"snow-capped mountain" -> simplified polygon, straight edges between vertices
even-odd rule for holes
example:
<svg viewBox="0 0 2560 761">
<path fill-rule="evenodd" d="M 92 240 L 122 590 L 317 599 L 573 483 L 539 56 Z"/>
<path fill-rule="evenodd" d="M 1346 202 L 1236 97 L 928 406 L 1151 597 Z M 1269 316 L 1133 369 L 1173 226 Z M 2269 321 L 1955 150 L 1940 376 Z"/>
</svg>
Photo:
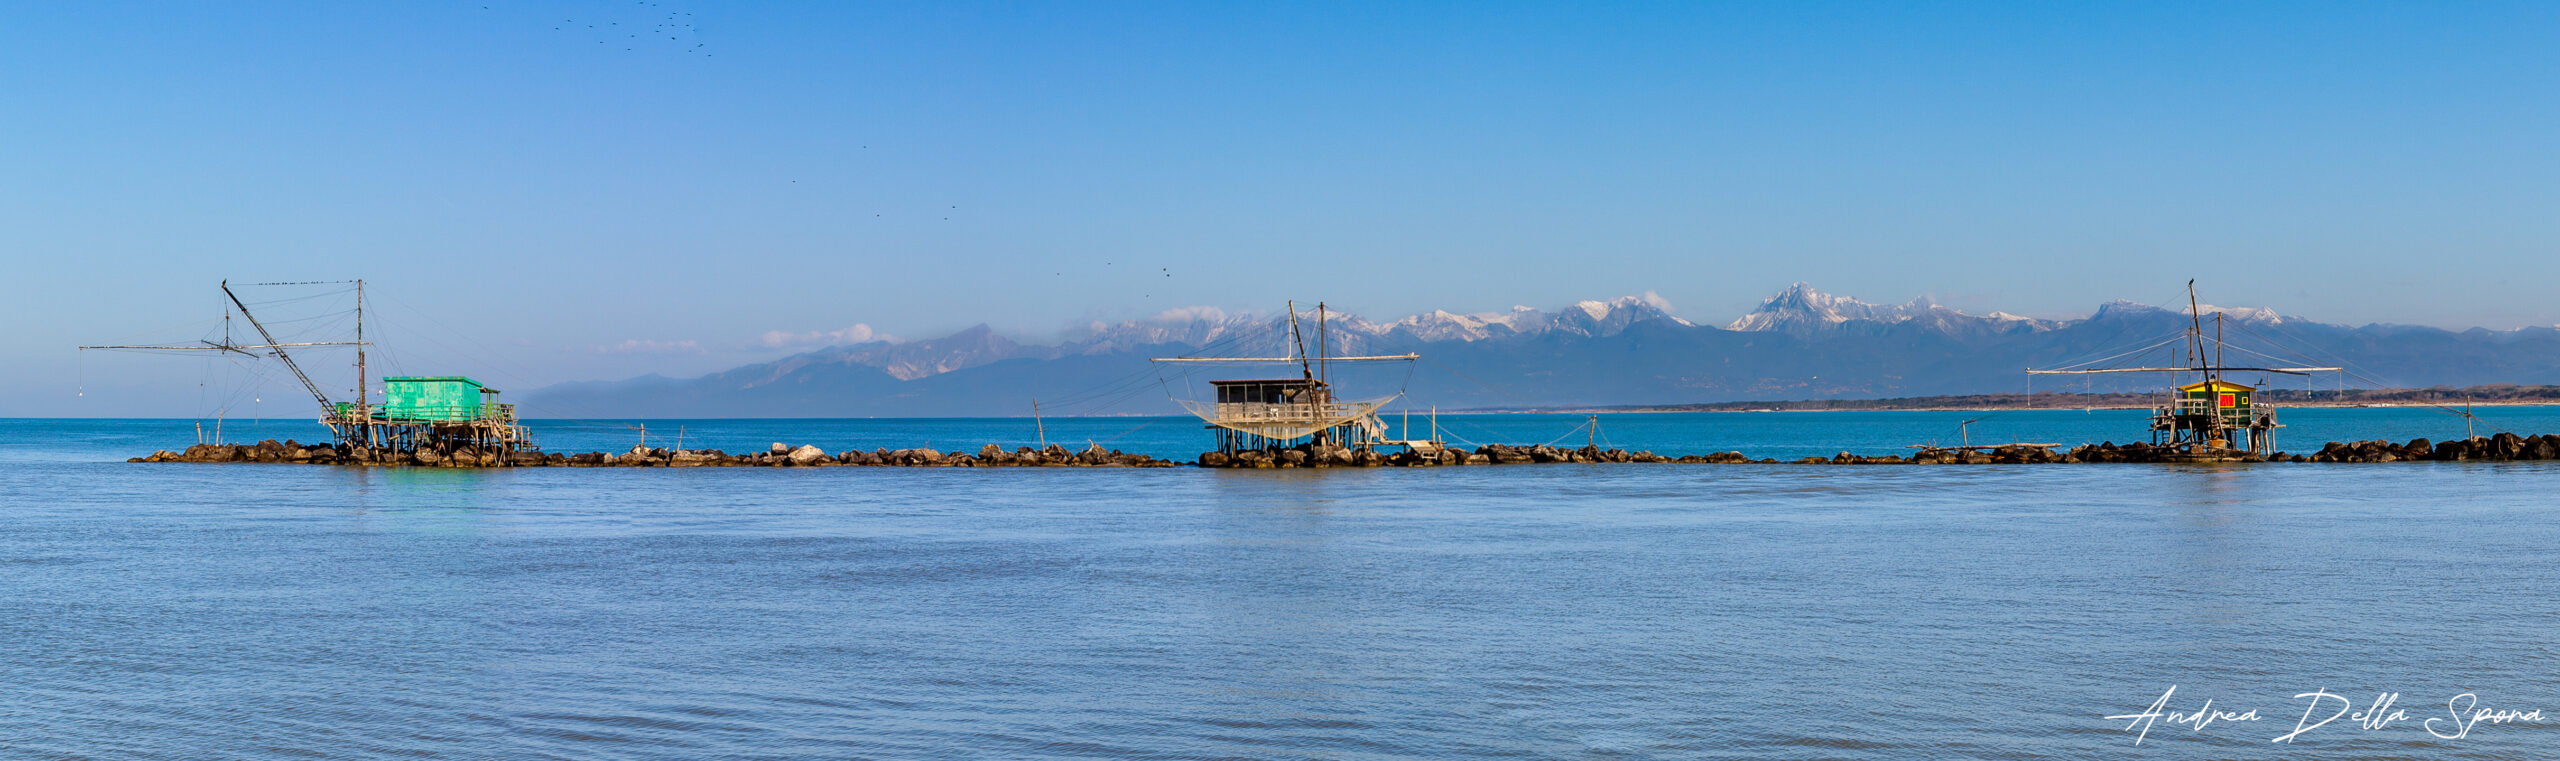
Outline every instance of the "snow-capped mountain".
<svg viewBox="0 0 2560 761">
<path fill-rule="evenodd" d="M 2219 314 L 2238 321 L 2251 323 L 2282 324 L 2286 319 L 2270 308 L 2223 307 L 2207 304 L 2199 304 L 2194 308 L 2208 320 L 2214 315 Z M 2148 305 L 2124 300 L 2117 300 L 2102 304 L 2091 319 L 2135 313 L 2148 315 L 2158 313 L 2186 317 L 2190 314 L 2187 305 L 2163 306 Z"/>
<path fill-rule="evenodd" d="M 1454 341 L 1465 342 L 1560 332 L 1592 337 L 1614 335 L 1637 323 L 1658 319 L 1685 327 L 1693 324 L 1671 314 L 1671 304 L 1651 292 L 1608 300 L 1585 300 L 1552 312 L 1517 305 L 1508 311 L 1462 314 L 1439 310 L 1381 323 L 1353 314 L 1335 311 L 1325 315 L 1325 328 L 1333 340 L 1342 342 L 1336 355 L 1356 348 Z M 1286 315 L 1266 313 L 1228 313 L 1212 307 L 1191 307 L 1120 323 L 1095 322 L 1070 331 L 1057 346 L 1062 354 L 1097 354 L 1143 346 L 1237 344 L 1288 354 Z M 1301 332 L 1311 334 L 1317 327 L 1313 310 L 1300 312 Z"/>
<path fill-rule="evenodd" d="M 1523 307 L 1497 312 L 1457 313 L 1439 309 L 1383 322 L 1334 311 L 1325 315 L 1329 356 L 1418 352 L 1427 359 L 1406 380 L 1408 396 L 1445 409 L 1492 405 L 1515 407 L 1874 397 L 1975 393 L 2033 388 L 2020 368 L 2055 365 L 2099 351 L 2138 347 L 2188 327 L 2186 306 L 2109 302 L 2084 319 L 2043 320 L 1999 312 L 1974 315 L 1922 299 L 1884 306 L 1826 293 L 1799 282 L 1723 327 L 1692 324 L 1654 294 L 1581 302 L 1550 311 Z M 1141 319 L 1081 325 L 1048 342 L 1006 338 L 981 325 L 942 338 L 909 342 L 871 341 L 823 349 L 692 379 L 645 378 L 554 386 L 529 393 L 525 408 L 550 417 L 1018 415 L 1030 400 L 1103 399 L 1056 414 L 1170 413 L 1173 406 L 1151 389 L 1149 356 L 1290 356 L 1295 348 L 1285 315 L 1189 307 Z M 2352 327 L 2323 324 L 2261 308 L 2203 308 L 2245 324 L 2283 324 L 2287 347 L 2345 361 L 2396 385 L 2560 382 L 2560 329 L 2463 330 L 2383 325 Z M 2131 390 L 2157 379 L 2107 375 L 2084 383 L 2084 388 Z M 1302 312 L 1302 331 L 1313 350 L 1313 316 Z"/>
<path fill-rule="evenodd" d="M 1822 292 L 1802 281 L 1766 300 L 1755 310 L 1729 323 L 1725 329 L 1740 332 L 1809 330 L 1856 321 L 1887 323 L 1919 322 L 1951 327 L 1966 322 L 1987 322 L 1997 325 L 2045 329 L 2053 326 L 2051 322 L 2000 312 L 1979 317 L 1937 304 L 1924 296 L 1899 305 L 1879 305 Z"/>
<path fill-rule="evenodd" d="M 1509 312 L 1493 313 L 1459 314 L 1441 310 L 1408 317 L 1385 326 L 1390 332 L 1424 341 L 1471 341 L 1530 332 L 1544 328 L 1545 313 L 1526 306 L 1515 306 Z"/>
</svg>

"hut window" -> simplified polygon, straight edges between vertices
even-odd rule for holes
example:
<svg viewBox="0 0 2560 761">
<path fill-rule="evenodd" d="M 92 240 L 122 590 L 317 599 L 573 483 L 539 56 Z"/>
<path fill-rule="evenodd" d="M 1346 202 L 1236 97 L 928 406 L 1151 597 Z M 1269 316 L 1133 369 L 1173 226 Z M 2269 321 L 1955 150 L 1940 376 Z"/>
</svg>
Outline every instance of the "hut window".
<svg viewBox="0 0 2560 761">
<path fill-rule="evenodd" d="M 2236 398 L 2234 394 L 2230 393 L 2221 393 L 2218 398 L 2218 405 L 2222 407 L 2232 407 L 2236 406 Z"/>
</svg>

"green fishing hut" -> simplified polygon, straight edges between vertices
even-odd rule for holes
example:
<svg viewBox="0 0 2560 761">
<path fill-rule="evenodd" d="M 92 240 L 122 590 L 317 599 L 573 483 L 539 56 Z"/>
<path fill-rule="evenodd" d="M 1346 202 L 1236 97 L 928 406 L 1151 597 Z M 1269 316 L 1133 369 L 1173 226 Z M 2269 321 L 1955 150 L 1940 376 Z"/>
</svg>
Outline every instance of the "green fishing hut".
<svg viewBox="0 0 2560 761">
<path fill-rule="evenodd" d="M 487 387 L 471 378 L 458 376 L 384 377 L 385 399 L 381 415 L 385 421 L 453 423 L 509 417 L 500 413 L 508 406 L 499 403 L 499 390 Z"/>
</svg>

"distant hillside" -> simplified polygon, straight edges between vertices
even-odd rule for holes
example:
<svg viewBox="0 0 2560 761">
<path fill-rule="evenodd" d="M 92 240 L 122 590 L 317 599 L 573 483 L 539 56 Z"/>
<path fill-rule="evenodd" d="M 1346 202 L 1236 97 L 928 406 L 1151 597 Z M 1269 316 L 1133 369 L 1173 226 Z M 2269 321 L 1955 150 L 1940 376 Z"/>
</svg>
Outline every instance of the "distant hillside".
<svg viewBox="0 0 2560 761">
<path fill-rule="evenodd" d="M 1561 309 L 1458 314 L 1440 311 L 1384 322 L 1335 313 L 1329 320 L 1332 355 L 1417 351 L 1425 358 L 1405 377 L 1340 378 L 1349 393 L 1403 387 L 1412 403 L 1449 409 L 1658 406 L 1770 399 L 1825 400 L 2069 391 L 2106 392 L 2152 390 L 2160 380 L 2149 374 L 2030 378 L 2021 370 L 2097 359 L 2178 334 L 2188 322 L 2185 311 L 2113 302 L 2078 320 L 2039 320 L 2001 313 L 1974 315 L 1921 300 L 1895 305 L 1870 304 L 1797 284 L 1721 328 L 1682 320 L 1652 296 L 1581 302 Z M 1189 310 L 1115 325 L 1097 324 L 1050 344 L 1019 343 L 981 326 L 929 341 L 863 343 L 829 348 L 688 380 L 651 376 L 621 381 L 562 384 L 527 393 L 522 406 L 533 417 L 745 417 L 998 416 L 1027 414 L 1035 397 L 1050 414 L 1164 414 L 1178 411 L 1168 396 L 1193 393 L 1210 374 L 1197 365 L 1170 372 L 1145 361 L 1151 356 L 1286 356 L 1292 346 L 1285 317 Z M 2540 327 L 2501 331 L 2319 323 L 2265 309 L 2206 307 L 2222 317 L 2235 365 L 2253 361 L 2349 366 L 2349 387 L 2417 387 L 2560 383 L 2560 330 Z M 2278 389 L 2336 388 L 2336 377 L 2240 376 L 2234 379 Z M 2118 358 L 2122 362 L 2178 363 L 2175 345 Z M 1264 374 L 1293 369 L 1227 367 L 1214 372 Z"/>
<path fill-rule="evenodd" d="M 2162 405 L 2162 391 L 2150 391 L 2089 394 L 2062 392 L 1928 396 L 1873 399 L 1845 399 L 1723 402 L 1694 404 L 1613 406 L 1589 408 L 1595 410 L 1662 412 L 1719 411 L 1810 411 L 1865 410 L 2147 408 Z M 2308 390 L 2302 389 L 2269 389 L 2257 395 L 2261 401 L 2288 406 L 2542 405 L 2560 403 L 2560 386 L 2527 386 L 2495 384 L 2460 388 Z M 1557 409 L 1553 411 L 1581 411 L 1577 409 Z"/>
</svg>

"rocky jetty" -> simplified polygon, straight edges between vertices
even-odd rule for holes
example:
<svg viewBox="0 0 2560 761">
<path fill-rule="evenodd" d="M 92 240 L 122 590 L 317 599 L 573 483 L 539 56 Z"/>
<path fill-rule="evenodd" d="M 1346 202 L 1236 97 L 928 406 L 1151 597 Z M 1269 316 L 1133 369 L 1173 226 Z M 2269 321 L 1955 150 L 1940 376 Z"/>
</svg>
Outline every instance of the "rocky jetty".
<svg viewBox="0 0 2560 761">
<path fill-rule="evenodd" d="M 1753 460 L 1736 451 L 1705 455 L 1667 456 L 1645 451 L 1599 448 L 1594 445 L 1576 449 L 1549 446 L 1483 445 L 1473 450 L 1445 449 L 1434 452 L 1409 451 L 1386 454 L 1348 449 L 1340 446 L 1312 444 L 1270 452 L 1250 451 L 1232 455 L 1215 452 L 1202 454 L 1196 464 L 1212 468 L 1399 467 L 1572 463 L 1778 463 L 1775 459 Z"/>
<path fill-rule="evenodd" d="M 1485 445 L 1471 451 L 1451 449 L 1429 454 L 1406 452 L 1384 455 L 1325 445 L 1308 445 L 1271 452 L 1248 452 L 1233 456 L 1212 452 L 1201 455 L 1198 466 L 1220 468 L 1394 467 L 1564 463 L 1799 464 L 1808 465 L 1876 465 L 2269 462 L 2360 462 L 2560 459 L 2560 435 L 2524 436 L 2504 434 L 2433 445 L 2423 438 L 2402 445 L 2383 441 L 2331 443 L 2314 455 L 2275 453 L 2264 456 L 2237 451 L 2189 452 L 2143 443 L 2084 445 L 2063 451 L 2047 446 L 2018 445 L 1970 448 L 1923 448 L 1907 456 L 1859 455 L 1844 451 L 1830 457 L 1807 457 L 1794 460 L 1754 459 L 1737 451 L 1672 457 L 1647 452 L 1597 448 L 1565 449 L 1547 446 Z"/>
<path fill-rule="evenodd" d="M 1094 446 L 1075 452 L 1054 444 L 1042 450 L 1024 447 L 1009 451 L 991 443 L 974 453 L 956 451 L 947 453 L 927 448 L 855 450 L 832 454 L 813 445 L 772 444 L 766 451 L 736 455 L 715 449 L 674 449 L 639 447 L 620 453 L 587 452 L 577 454 L 485 451 L 470 447 L 422 449 L 410 452 L 269 440 L 249 445 L 195 445 L 181 452 L 161 451 L 130 462 L 271 463 L 449 467 L 763 467 L 884 466 L 929 467 L 1172 467 L 1180 463 Z"/>
<path fill-rule="evenodd" d="M 2399 445 L 2382 439 L 2347 443 L 2331 442 L 2314 454 L 2302 459 L 2314 462 L 2372 463 L 2402 461 L 2509 461 L 2560 460 L 2560 435 L 2525 436 L 2503 432 L 2493 436 L 2433 443 L 2421 437 Z"/>
<path fill-rule="evenodd" d="M 2280 453 L 2265 456 L 2239 451 L 2227 450 L 2204 453 L 2184 452 L 2171 447 L 2159 446 L 2141 442 L 2118 444 L 2104 442 L 2076 447 L 2064 455 L 2064 461 L 2083 463 L 2132 463 L 2293 461 L 2292 456 Z"/>
<path fill-rule="evenodd" d="M 1231 455 L 1217 452 L 1204 453 L 1196 462 L 1202 467 L 1235 468 L 1412 467 L 1544 463 L 1639 463 L 1716 462 L 1723 457 L 1741 458 L 1738 453 L 1674 458 L 1648 452 L 1594 448 L 1567 449 L 1547 446 L 1484 445 L 1472 451 L 1445 448 L 1434 452 L 1404 451 L 1388 454 L 1327 444 L 1310 444 L 1271 452 L 1249 451 Z"/>
<path fill-rule="evenodd" d="M 2083 445 L 2064 451 L 2034 445 L 1920 449 L 1907 456 L 1840 454 L 1787 461 L 1751 458 L 1739 452 L 1676 456 L 1591 446 L 1575 449 L 1541 446 L 1485 445 L 1472 450 L 1403 451 L 1388 453 L 1318 443 L 1274 451 L 1203 454 L 1192 464 L 1092 446 L 1077 452 L 1057 446 L 1008 450 L 991 443 L 974 452 L 943 452 L 928 448 L 854 450 L 831 454 L 816 446 L 774 443 L 764 452 L 733 454 L 714 449 L 634 448 L 626 452 L 577 454 L 485 451 L 466 446 L 405 452 L 269 440 L 247 445 L 196 445 L 179 452 L 163 450 L 130 462 L 251 463 L 482 468 L 495 467 L 812 467 L 835 466 L 951 467 L 1171 467 L 1179 465 L 1240 469 L 1403 467 L 1573 463 L 1792 464 L 1812 465 L 2268 462 L 2371 463 L 2410 461 L 2511 461 L 2560 460 L 2560 435 L 2499 435 L 2436 443 L 2420 438 L 2402 444 L 2379 440 L 2329 443 L 2315 453 L 2258 455 L 2231 451 L 2196 453 L 2142 443 Z"/>
<path fill-rule="evenodd" d="M 1771 464 L 2014 464 L 2079 462 L 2049 448 L 2022 445 L 1979 449 L 1925 449 L 1906 457 L 1889 455 L 1863 456 L 1844 451 L 1830 457 L 1808 457 L 1790 461 L 1765 458 L 1757 459 L 1732 451 L 1701 455 L 1666 456 L 1650 452 L 1592 447 L 1569 449 L 1546 446 L 1483 445 L 1472 451 L 1451 449 L 1432 454 L 1409 452 L 1380 455 L 1324 445 L 1305 445 L 1276 452 L 1247 452 L 1232 456 L 1214 452 L 1201 455 L 1198 465 L 1219 468 L 1389 467 L 1578 463 Z"/>
<path fill-rule="evenodd" d="M 2199 456 L 2141 443 L 2084 445 L 2069 452 L 2067 462 L 2123 462 L 2144 463 L 2205 461 L 2355 463 L 2378 463 L 2408 461 L 2527 461 L 2560 459 L 2560 435 L 2525 436 L 2507 432 L 2493 436 L 2434 443 L 2422 437 L 2402 444 L 2381 440 L 2327 443 L 2318 451 L 2309 455 L 2278 452 L 2263 457 L 2242 453 Z"/>
</svg>

